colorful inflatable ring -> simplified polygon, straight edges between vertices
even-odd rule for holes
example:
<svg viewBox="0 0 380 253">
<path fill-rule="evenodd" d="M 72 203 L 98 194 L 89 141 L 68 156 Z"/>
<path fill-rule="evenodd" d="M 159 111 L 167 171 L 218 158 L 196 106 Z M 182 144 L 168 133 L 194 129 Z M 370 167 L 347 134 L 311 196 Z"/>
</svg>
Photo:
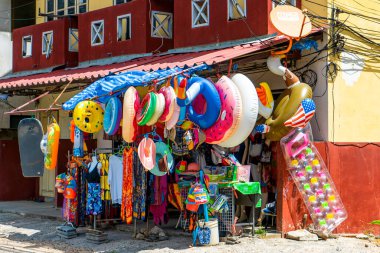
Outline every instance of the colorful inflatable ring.
<svg viewBox="0 0 380 253">
<path fill-rule="evenodd" d="M 105 110 L 104 119 L 104 129 L 105 133 L 109 135 L 113 135 L 116 133 L 120 126 L 121 117 L 122 113 L 122 106 L 121 102 L 118 98 L 114 97 L 107 102 Z"/>
<path fill-rule="evenodd" d="M 244 140 L 248 137 L 252 131 L 255 125 L 258 115 L 258 96 L 255 87 L 251 81 L 244 75 L 240 74 L 236 74 L 230 79 L 235 83 L 240 93 L 242 101 L 242 112 L 241 119 L 237 127 L 237 130 L 231 136 L 221 143 L 219 145 L 223 147 L 234 147 L 245 141 Z"/>
<path fill-rule="evenodd" d="M 83 101 L 79 103 L 75 107 L 74 111 L 73 116 L 75 124 L 81 131 L 89 133 L 95 133 L 102 129 L 103 125 L 104 112 L 103 109 L 100 104 L 97 103 L 93 101 Z"/>
<path fill-rule="evenodd" d="M 221 101 L 221 111 L 220 116 L 214 125 L 204 131 L 206 135 L 206 143 L 214 144 L 218 144 L 227 139 L 235 132 L 239 123 L 241 119 L 242 107 L 242 102 L 239 90 L 230 78 L 223 76 L 214 84 L 217 90 Z"/>
<path fill-rule="evenodd" d="M 174 90 L 173 87 L 169 86 L 168 87 L 164 86 L 159 91 L 160 94 L 164 94 L 163 95 L 165 98 L 165 108 L 160 118 L 159 119 L 160 122 L 167 122 L 171 117 L 173 115 L 176 101 L 176 95 Z"/>
<path fill-rule="evenodd" d="M 180 109 L 179 105 L 176 103 L 174 103 L 174 111 L 172 115 L 166 123 L 165 125 L 166 129 L 170 130 L 171 129 L 176 125 L 179 119 L 181 107 Z"/>
<path fill-rule="evenodd" d="M 221 103 L 220 98 L 218 92 L 213 84 L 208 80 L 203 78 L 197 77 L 193 77 L 188 80 L 187 85 L 188 88 L 186 92 L 186 105 L 189 105 L 188 110 L 188 115 L 189 119 L 199 126 L 202 129 L 206 129 L 210 127 L 215 123 L 219 116 L 221 107 Z M 193 107 L 192 103 L 196 97 L 201 94 L 203 95 L 207 102 L 207 108 L 205 114 L 198 114 Z"/>
<path fill-rule="evenodd" d="M 274 102 L 273 98 L 272 93 L 268 84 L 269 83 L 263 82 L 260 83 L 260 88 L 256 88 L 257 93 L 259 98 L 259 114 L 265 118 L 266 119 L 268 119 L 271 115 L 273 111 L 274 106 Z"/>
<path fill-rule="evenodd" d="M 167 172 L 160 171 L 158 165 L 160 159 L 164 157 L 164 155 L 167 155 L 167 160 L 169 171 L 171 171 L 174 165 L 174 160 L 172 155 L 167 145 L 163 142 L 156 142 L 156 161 L 155 165 L 152 170 L 150 170 L 151 173 L 156 176 L 163 176 L 167 174 Z"/>
<path fill-rule="evenodd" d="M 137 114 L 137 121 L 138 125 L 142 126 L 147 124 L 152 117 L 155 111 L 157 100 L 157 96 L 153 92 L 149 92 L 144 98 L 143 101 L 142 101 Z"/>
<path fill-rule="evenodd" d="M 159 94 L 155 94 L 157 99 L 156 102 L 155 112 L 154 113 L 150 120 L 148 121 L 146 125 L 149 126 L 154 125 L 158 120 L 162 114 L 165 108 L 165 98 L 163 94 L 157 93 Z"/>
<path fill-rule="evenodd" d="M 124 95 L 123 113 L 122 126 L 122 134 L 123 138 L 127 143 L 134 142 L 136 138 L 138 127 L 136 119 L 136 114 L 139 108 L 140 104 L 140 98 L 137 91 L 134 87 L 129 87 Z"/>
<path fill-rule="evenodd" d="M 60 135 L 60 128 L 58 124 L 54 122 L 47 127 L 47 141 L 45 158 L 44 160 L 45 168 L 49 170 L 53 170 L 56 168 L 58 156 L 58 152 Z"/>
</svg>

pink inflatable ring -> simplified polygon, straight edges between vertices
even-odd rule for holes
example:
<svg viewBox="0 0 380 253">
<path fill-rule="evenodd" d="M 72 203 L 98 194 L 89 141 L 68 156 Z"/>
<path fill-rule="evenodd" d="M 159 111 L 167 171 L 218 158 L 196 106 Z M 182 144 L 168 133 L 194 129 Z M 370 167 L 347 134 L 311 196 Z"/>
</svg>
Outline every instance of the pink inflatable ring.
<svg viewBox="0 0 380 253">
<path fill-rule="evenodd" d="M 163 86 L 159 91 L 160 94 L 164 94 L 163 95 L 165 99 L 165 106 L 164 111 L 159 119 L 160 122 L 167 122 L 172 116 L 173 115 L 176 101 L 176 95 L 174 90 L 173 87 L 169 86 Z"/>
<path fill-rule="evenodd" d="M 241 118 L 242 110 L 242 102 L 240 94 L 238 89 L 232 80 L 225 76 L 223 76 L 214 84 L 217 90 L 221 101 L 221 112 L 219 117 L 214 125 L 204 131 L 206 135 L 206 143 L 213 144 L 217 144 L 229 138 L 236 130 Z"/>
</svg>

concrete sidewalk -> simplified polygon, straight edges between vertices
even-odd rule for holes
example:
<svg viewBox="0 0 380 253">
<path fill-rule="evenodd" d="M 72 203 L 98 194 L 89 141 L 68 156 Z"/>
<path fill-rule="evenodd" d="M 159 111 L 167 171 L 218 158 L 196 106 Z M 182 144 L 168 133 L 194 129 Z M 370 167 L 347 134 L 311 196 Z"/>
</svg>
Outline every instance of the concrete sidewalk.
<svg viewBox="0 0 380 253">
<path fill-rule="evenodd" d="M 23 201 L 0 201 L 0 213 L 12 213 L 29 217 L 44 218 L 56 220 L 63 220 L 61 216 L 61 208 L 56 208 L 53 202 L 45 202 Z"/>
</svg>

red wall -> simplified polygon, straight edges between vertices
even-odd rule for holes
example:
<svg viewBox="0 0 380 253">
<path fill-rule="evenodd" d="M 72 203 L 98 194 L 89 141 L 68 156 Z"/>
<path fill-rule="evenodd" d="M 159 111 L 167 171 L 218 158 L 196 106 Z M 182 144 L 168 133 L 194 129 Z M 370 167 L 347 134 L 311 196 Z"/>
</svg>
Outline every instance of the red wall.
<svg viewBox="0 0 380 253">
<path fill-rule="evenodd" d="M 78 53 L 68 51 L 68 35 L 70 27 L 75 28 L 77 27 L 77 21 L 73 18 L 66 18 L 35 25 L 21 28 L 13 30 L 13 72 L 17 72 L 21 71 L 43 69 L 51 67 L 66 65 L 67 66 L 77 66 L 78 57 Z M 49 58 L 42 54 L 42 33 L 48 31 L 53 31 L 53 49 Z M 22 55 L 22 36 L 32 35 L 32 56 L 24 58 Z"/>
<path fill-rule="evenodd" d="M 352 143 L 336 144 L 324 142 L 317 142 L 315 145 L 323 158 L 330 172 L 345 207 L 348 213 L 348 219 L 341 224 L 334 232 L 337 233 L 358 233 L 371 231 L 377 234 L 380 232 L 380 227 L 368 224 L 373 220 L 380 219 L 380 189 L 379 185 L 380 171 L 380 146 L 362 143 Z M 279 143 L 275 149 L 277 155 L 278 187 L 279 191 L 278 204 L 277 229 L 284 233 L 301 227 L 303 214 L 308 213 L 301 197 L 286 168 L 286 166 Z"/>
<path fill-rule="evenodd" d="M 194 28 L 192 28 L 192 15 L 191 0 L 183 0 L 179 1 L 175 1 L 174 9 L 175 15 L 175 26 L 174 24 L 175 36 L 174 47 L 176 48 L 192 46 L 240 39 L 253 37 L 268 34 L 268 18 L 271 6 L 271 0 L 247 0 L 247 18 L 238 20 L 228 21 L 228 9 L 227 0 L 210 0 L 209 7 L 210 9 L 209 26 L 205 26 Z M 251 28 L 253 33 L 249 32 Z"/>
<path fill-rule="evenodd" d="M 80 35 L 79 52 L 79 60 L 80 62 L 130 54 L 135 54 L 148 53 L 160 46 L 162 40 L 158 38 L 151 38 L 150 34 L 149 7 L 148 0 L 139 0 L 90 12 L 79 15 L 79 31 Z M 117 41 L 117 16 L 131 14 L 131 39 L 124 41 Z M 104 45 L 91 46 L 91 21 L 104 20 L 105 33 L 104 34 Z M 168 12 L 172 12 L 173 8 L 171 1 L 165 1 L 151 0 L 152 10 L 159 10 Z M 172 40 L 164 39 L 164 46 L 160 49 L 166 51 L 174 46 Z"/>
</svg>

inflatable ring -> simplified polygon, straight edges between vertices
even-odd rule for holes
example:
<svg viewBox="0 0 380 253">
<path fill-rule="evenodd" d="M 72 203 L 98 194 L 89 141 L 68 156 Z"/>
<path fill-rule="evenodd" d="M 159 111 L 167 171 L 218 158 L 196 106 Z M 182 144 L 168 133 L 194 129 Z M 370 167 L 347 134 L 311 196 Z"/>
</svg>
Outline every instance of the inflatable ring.
<svg viewBox="0 0 380 253">
<path fill-rule="evenodd" d="M 167 172 L 160 171 L 158 165 L 160 159 L 164 157 L 164 155 L 167 155 L 167 160 L 169 171 L 171 171 L 173 167 L 174 163 L 173 157 L 167 145 L 163 142 L 156 142 L 156 161 L 155 165 L 152 170 L 150 170 L 151 173 L 156 176 L 163 176 L 167 174 Z"/>
<path fill-rule="evenodd" d="M 81 101 L 83 102 L 78 103 L 74 110 L 73 116 L 75 124 L 81 131 L 89 133 L 95 133 L 99 131 L 103 127 L 103 123 L 104 113 L 103 108 L 97 103 L 93 101 Z"/>
<path fill-rule="evenodd" d="M 241 119 L 242 109 L 242 102 L 239 90 L 238 89 L 231 79 L 223 75 L 215 84 L 217 90 L 221 101 L 221 111 L 220 116 L 217 120 L 214 125 L 204 131 L 206 135 L 206 143 L 213 144 L 217 144 L 225 140 L 231 136 L 236 130 L 239 123 Z"/>
<path fill-rule="evenodd" d="M 179 119 L 181 107 L 180 109 L 179 105 L 176 103 L 174 103 L 174 111 L 172 115 L 166 123 L 165 125 L 166 129 L 171 130 L 177 123 Z"/>
<path fill-rule="evenodd" d="M 157 100 L 157 96 L 153 92 L 149 92 L 144 98 L 143 101 L 142 101 L 137 114 L 137 122 L 139 126 L 142 126 L 147 124 L 152 117 L 155 111 Z"/>
<path fill-rule="evenodd" d="M 167 122 L 171 117 L 173 115 L 176 101 L 176 95 L 174 90 L 173 87 L 169 86 L 168 87 L 164 86 L 159 91 L 160 94 L 164 94 L 163 95 L 165 98 L 165 108 L 160 118 L 159 119 L 160 122 Z"/>
<path fill-rule="evenodd" d="M 113 135 L 116 133 L 120 126 L 121 117 L 122 113 L 122 106 L 121 102 L 118 98 L 114 97 L 107 102 L 105 110 L 104 119 L 104 125 L 103 123 L 105 133 L 109 135 Z"/>
<path fill-rule="evenodd" d="M 47 141 L 45 158 L 44 160 L 45 168 L 49 170 L 53 170 L 56 168 L 58 156 L 58 152 L 60 135 L 60 128 L 58 124 L 54 122 L 47 127 Z"/>
<path fill-rule="evenodd" d="M 146 125 L 149 126 L 151 126 L 155 124 L 158 120 L 162 114 L 165 108 L 165 99 L 164 95 L 159 93 L 160 94 L 155 94 L 157 99 L 156 101 L 156 105 L 154 113 L 150 120 L 148 121 Z"/>
<path fill-rule="evenodd" d="M 245 141 L 244 140 L 248 137 L 252 131 L 255 125 L 258 115 L 258 96 L 254 85 L 245 75 L 241 74 L 236 74 L 230 79 L 235 83 L 240 93 L 242 100 L 242 112 L 241 119 L 237 127 L 237 130 L 231 136 L 221 143 L 219 145 L 223 147 L 234 147 Z"/>
<path fill-rule="evenodd" d="M 202 129 L 206 129 L 210 127 L 215 123 L 219 116 L 221 107 L 221 103 L 220 98 L 218 92 L 212 82 L 206 79 L 198 77 L 193 77 L 188 80 L 187 85 L 188 88 L 186 92 L 186 105 L 189 105 L 188 111 L 188 115 L 189 119 L 199 126 Z M 193 107 L 192 103 L 196 97 L 201 94 L 203 95 L 207 102 L 207 108 L 205 114 L 197 114 Z"/>
<path fill-rule="evenodd" d="M 136 119 L 136 114 L 139 108 L 140 104 L 140 98 L 137 91 L 134 87 L 129 87 L 124 95 L 123 113 L 122 126 L 122 134 L 123 138 L 127 143 L 134 142 L 136 138 L 138 127 Z"/>
<path fill-rule="evenodd" d="M 265 118 L 266 119 L 268 119 L 271 115 L 273 111 L 274 106 L 274 102 L 273 98 L 272 93 L 268 84 L 269 83 L 263 82 L 260 83 L 260 88 L 256 88 L 257 93 L 259 98 L 259 114 Z"/>
</svg>

